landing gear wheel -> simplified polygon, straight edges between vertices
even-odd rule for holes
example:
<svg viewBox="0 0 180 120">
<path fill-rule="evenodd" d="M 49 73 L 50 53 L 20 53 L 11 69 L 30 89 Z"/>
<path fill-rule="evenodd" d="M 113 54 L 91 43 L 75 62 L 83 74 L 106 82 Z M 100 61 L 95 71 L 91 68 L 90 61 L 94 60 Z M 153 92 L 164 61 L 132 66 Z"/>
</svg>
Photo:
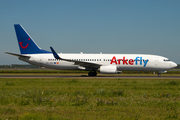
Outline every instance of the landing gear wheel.
<svg viewBox="0 0 180 120">
<path fill-rule="evenodd" d="M 92 76 L 92 72 L 90 72 L 89 71 L 88 76 Z"/>
<path fill-rule="evenodd" d="M 161 74 L 159 73 L 156 75 L 159 77 L 161 77 Z"/>
<path fill-rule="evenodd" d="M 97 76 L 97 72 L 95 71 L 93 72 L 94 76 Z"/>
<path fill-rule="evenodd" d="M 97 72 L 95 71 L 92 72 L 92 71 L 88 73 L 88 76 L 96 76 L 97 74 Z"/>
</svg>

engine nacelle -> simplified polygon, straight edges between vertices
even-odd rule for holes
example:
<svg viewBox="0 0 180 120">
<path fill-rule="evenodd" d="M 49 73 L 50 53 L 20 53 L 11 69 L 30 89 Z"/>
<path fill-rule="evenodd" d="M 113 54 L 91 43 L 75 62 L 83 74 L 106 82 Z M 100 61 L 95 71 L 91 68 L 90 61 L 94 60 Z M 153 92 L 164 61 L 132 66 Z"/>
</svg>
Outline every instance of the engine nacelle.
<svg viewBox="0 0 180 120">
<path fill-rule="evenodd" d="M 108 65 L 110 66 L 101 66 L 99 69 L 100 73 L 105 74 L 117 74 L 122 73 L 122 71 L 118 71 L 116 66 Z"/>
</svg>

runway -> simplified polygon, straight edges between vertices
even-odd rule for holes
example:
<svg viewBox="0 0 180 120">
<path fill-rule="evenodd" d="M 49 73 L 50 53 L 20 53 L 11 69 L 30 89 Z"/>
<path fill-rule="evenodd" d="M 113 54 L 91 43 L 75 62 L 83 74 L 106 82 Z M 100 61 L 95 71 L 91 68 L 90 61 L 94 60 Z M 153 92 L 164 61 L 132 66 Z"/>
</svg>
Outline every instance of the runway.
<svg viewBox="0 0 180 120">
<path fill-rule="evenodd" d="M 154 76 L 133 76 L 129 75 L 128 77 L 128 75 L 114 76 L 110 76 L 106 75 L 102 76 L 97 76 L 91 77 L 84 75 L 78 75 L 80 76 L 76 75 L 67 76 L 65 75 L 45 75 L 47 76 L 41 75 L 0 75 L 0 78 L 76 78 L 81 79 L 79 78 L 87 79 L 91 79 L 93 78 L 100 79 L 104 78 L 103 79 L 107 78 L 106 79 L 118 78 L 121 79 L 180 79 L 180 76 L 160 76 L 162 77 Z"/>
</svg>

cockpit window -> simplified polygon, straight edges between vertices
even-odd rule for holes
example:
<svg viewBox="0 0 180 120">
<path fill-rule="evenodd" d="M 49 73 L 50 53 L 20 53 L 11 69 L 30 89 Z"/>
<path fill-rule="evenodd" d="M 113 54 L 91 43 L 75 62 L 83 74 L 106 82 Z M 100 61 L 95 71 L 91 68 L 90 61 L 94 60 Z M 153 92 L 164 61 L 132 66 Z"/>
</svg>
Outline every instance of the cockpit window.
<svg viewBox="0 0 180 120">
<path fill-rule="evenodd" d="M 169 59 L 164 59 L 165 62 L 170 61 Z"/>
</svg>

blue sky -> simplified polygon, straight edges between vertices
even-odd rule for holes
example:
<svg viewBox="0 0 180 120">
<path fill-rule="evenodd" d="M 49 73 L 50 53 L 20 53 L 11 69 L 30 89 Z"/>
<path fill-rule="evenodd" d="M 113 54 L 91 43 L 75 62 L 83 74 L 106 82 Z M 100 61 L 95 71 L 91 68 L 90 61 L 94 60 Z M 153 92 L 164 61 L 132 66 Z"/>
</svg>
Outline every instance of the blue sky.
<svg viewBox="0 0 180 120">
<path fill-rule="evenodd" d="M 79 0 L 57 0 L 45 1 L 31 0 L 27 1 L 23 0 L 0 0 L 0 42 L 1 40 L 0 49 L 0 65 L 7 64 L 26 64 L 25 62 L 19 61 L 16 57 L 5 54 L 4 52 L 20 53 L 14 29 L 14 24 L 21 24 L 41 48 L 48 50 L 51 45 L 57 52 L 68 53 L 77 53 L 81 52 L 86 53 L 109 53 L 146 54 L 154 54 L 166 57 L 179 64 L 180 64 L 180 9 L 180 0 L 153 0 L 149 1 L 141 0 Z"/>
</svg>

